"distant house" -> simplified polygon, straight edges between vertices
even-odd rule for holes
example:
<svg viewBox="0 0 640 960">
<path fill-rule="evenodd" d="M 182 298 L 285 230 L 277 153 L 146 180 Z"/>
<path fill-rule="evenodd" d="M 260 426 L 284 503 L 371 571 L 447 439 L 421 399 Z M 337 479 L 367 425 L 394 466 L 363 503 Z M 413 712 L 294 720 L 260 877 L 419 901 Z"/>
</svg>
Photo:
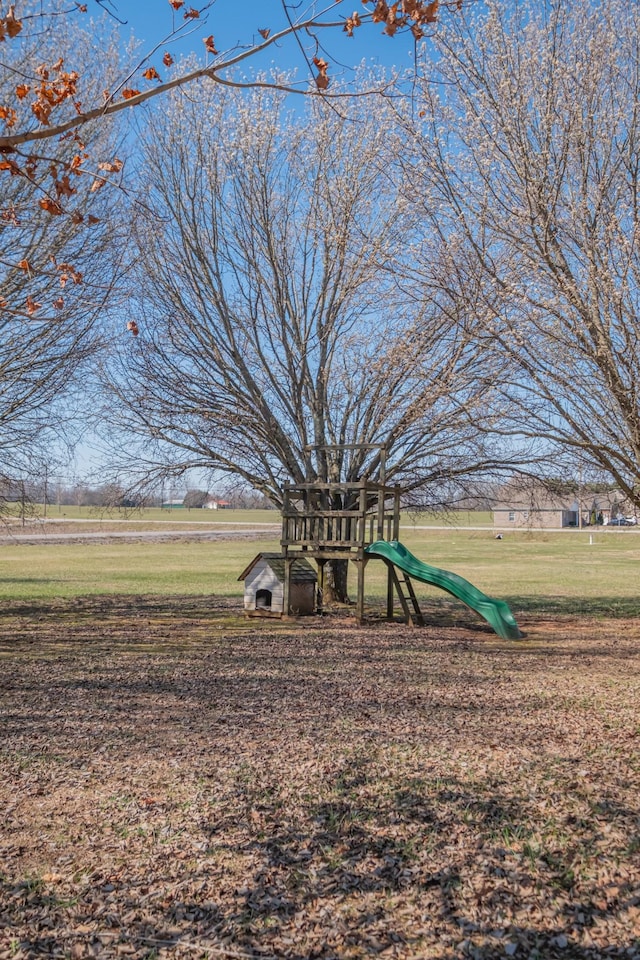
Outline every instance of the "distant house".
<svg viewBox="0 0 640 960">
<path fill-rule="evenodd" d="M 225 500 L 209 497 L 203 504 L 203 508 L 208 509 L 216 510 L 221 509 L 231 509 L 231 502 Z"/>
<path fill-rule="evenodd" d="M 285 560 L 283 556 L 273 553 L 259 553 L 238 577 L 239 582 L 244 580 L 244 608 L 247 615 L 282 616 L 284 609 Z M 290 586 L 290 610 L 295 615 L 309 615 L 315 613 L 317 575 L 310 563 L 304 558 L 296 558 L 292 563 Z"/>
<path fill-rule="evenodd" d="M 544 491 L 536 491 L 532 496 L 515 494 L 508 499 L 496 503 L 493 507 L 494 526 L 501 529 L 516 528 L 555 528 L 574 527 L 579 525 L 579 507 L 576 498 L 569 499 L 548 494 Z"/>
<path fill-rule="evenodd" d="M 605 494 L 595 494 L 584 491 L 579 498 L 573 494 L 563 496 L 550 493 L 543 488 L 534 488 L 527 490 L 505 487 L 501 492 L 503 497 L 493 505 L 494 527 L 502 529 L 515 528 L 542 528 L 546 529 L 608 524 L 614 518 L 634 512 L 619 491 L 612 491 Z"/>
<path fill-rule="evenodd" d="M 635 516 L 636 512 L 635 506 L 627 501 L 625 497 L 620 491 L 615 490 L 605 495 L 597 495 L 591 498 L 585 498 L 586 511 L 583 508 L 583 522 L 590 525 L 599 524 L 606 525 L 622 517 Z"/>
<path fill-rule="evenodd" d="M 184 509 L 184 504 L 183 500 L 173 499 L 167 501 L 163 501 L 161 505 L 162 509 L 172 510 L 177 509 Z"/>
</svg>

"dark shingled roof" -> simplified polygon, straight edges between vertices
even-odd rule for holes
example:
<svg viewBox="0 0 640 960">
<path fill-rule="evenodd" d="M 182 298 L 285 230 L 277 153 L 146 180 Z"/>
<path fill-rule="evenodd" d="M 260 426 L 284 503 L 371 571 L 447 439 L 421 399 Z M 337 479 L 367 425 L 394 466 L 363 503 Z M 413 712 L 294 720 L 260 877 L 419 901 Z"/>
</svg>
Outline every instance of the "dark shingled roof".
<svg viewBox="0 0 640 960">
<path fill-rule="evenodd" d="M 237 580 L 244 580 L 254 566 L 260 559 L 264 559 L 268 564 L 280 581 L 284 583 L 285 575 L 285 558 L 280 554 L 264 552 L 257 555 L 240 575 Z M 291 578 L 292 582 L 300 583 L 305 582 L 311 582 L 315 583 L 317 579 L 317 574 L 308 560 L 304 558 L 296 558 L 292 563 Z"/>
</svg>

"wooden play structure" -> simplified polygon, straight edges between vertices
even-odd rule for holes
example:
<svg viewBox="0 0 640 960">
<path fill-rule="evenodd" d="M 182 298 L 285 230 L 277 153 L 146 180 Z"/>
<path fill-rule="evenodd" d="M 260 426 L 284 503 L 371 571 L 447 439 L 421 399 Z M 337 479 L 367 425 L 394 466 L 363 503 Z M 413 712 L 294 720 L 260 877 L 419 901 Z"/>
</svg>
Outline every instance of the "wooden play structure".
<svg viewBox="0 0 640 960">
<path fill-rule="evenodd" d="M 366 476 L 352 482 L 336 481 L 285 484 L 283 497 L 281 546 L 285 565 L 283 610 L 291 610 L 291 571 L 295 560 L 301 556 L 315 561 L 318 567 L 317 612 L 322 610 L 326 563 L 336 560 L 352 561 L 357 567 L 356 618 L 361 622 L 364 618 L 365 570 L 370 556 L 366 554 L 367 547 L 381 540 L 394 541 L 398 539 L 401 493 L 400 486 L 388 486 L 385 481 L 386 450 L 376 445 L 380 457 L 379 480 L 375 482 Z M 423 622 L 410 580 L 401 578 L 392 564 L 388 564 L 387 617 L 393 618 L 394 588 L 398 594 L 407 621 Z M 374 449 L 373 445 L 353 445 L 322 448 L 330 453 L 352 449 Z"/>
<path fill-rule="evenodd" d="M 384 447 L 360 444 L 321 448 L 330 457 L 349 449 L 374 449 L 378 451 L 379 479 L 375 481 L 366 476 L 354 481 L 335 480 L 285 484 L 282 511 L 281 559 L 282 615 L 287 616 L 300 611 L 295 592 L 301 590 L 294 577 L 294 566 L 313 559 L 317 565 L 316 612 L 322 611 L 326 564 L 332 561 L 352 561 L 357 567 L 356 619 L 361 623 L 364 619 L 365 572 L 368 561 L 374 559 L 383 560 L 387 571 L 386 615 L 393 620 L 394 594 L 398 597 L 405 621 L 420 625 L 425 623 L 412 582 L 416 580 L 446 591 L 482 616 L 500 636 L 506 639 L 520 639 L 522 635 L 510 609 L 504 601 L 490 597 L 459 575 L 427 564 L 412 555 L 399 540 L 401 487 L 386 485 L 386 451 Z"/>
</svg>

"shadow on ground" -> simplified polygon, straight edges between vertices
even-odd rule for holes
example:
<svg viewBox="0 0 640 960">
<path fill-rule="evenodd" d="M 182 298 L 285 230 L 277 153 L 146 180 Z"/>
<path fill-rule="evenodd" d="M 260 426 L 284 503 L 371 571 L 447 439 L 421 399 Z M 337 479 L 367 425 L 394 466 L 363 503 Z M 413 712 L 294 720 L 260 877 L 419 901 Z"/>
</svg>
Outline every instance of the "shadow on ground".
<svg viewBox="0 0 640 960">
<path fill-rule="evenodd" d="M 381 955 L 403 960 L 517 957 L 592 960 L 614 954 L 637 958 L 640 933 L 640 766 L 637 756 L 640 624 L 577 619 L 570 610 L 538 630 L 535 644 L 501 642 L 484 624 L 446 623 L 460 608 L 437 605 L 441 622 L 421 629 L 395 624 L 356 625 L 348 611 L 297 622 L 243 620 L 234 599 L 203 597 L 112 597 L 40 604 L 0 603 L 3 738 L 0 744 L 0 808 L 5 813 L 0 848 L 0 959 L 44 956 L 166 958 L 221 956 L 286 960 L 364 960 Z"/>
</svg>

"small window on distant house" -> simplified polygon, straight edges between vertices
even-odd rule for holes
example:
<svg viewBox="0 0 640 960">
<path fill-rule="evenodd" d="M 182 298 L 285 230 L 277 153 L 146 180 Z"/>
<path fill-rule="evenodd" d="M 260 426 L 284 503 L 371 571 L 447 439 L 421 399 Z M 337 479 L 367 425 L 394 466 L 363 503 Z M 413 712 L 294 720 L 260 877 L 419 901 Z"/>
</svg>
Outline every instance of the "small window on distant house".
<svg viewBox="0 0 640 960">
<path fill-rule="evenodd" d="M 256 597 L 255 602 L 256 608 L 264 609 L 271 608 L 272 602 L 272 591 L 265 589 L 259 589 L 256 593 Z"/>
<path fill-rule="evenodd" d="M 511 521 L 515 521 L 515 511 L 510 511 L 508 516 L 508 520 Z"/>
</svg>

